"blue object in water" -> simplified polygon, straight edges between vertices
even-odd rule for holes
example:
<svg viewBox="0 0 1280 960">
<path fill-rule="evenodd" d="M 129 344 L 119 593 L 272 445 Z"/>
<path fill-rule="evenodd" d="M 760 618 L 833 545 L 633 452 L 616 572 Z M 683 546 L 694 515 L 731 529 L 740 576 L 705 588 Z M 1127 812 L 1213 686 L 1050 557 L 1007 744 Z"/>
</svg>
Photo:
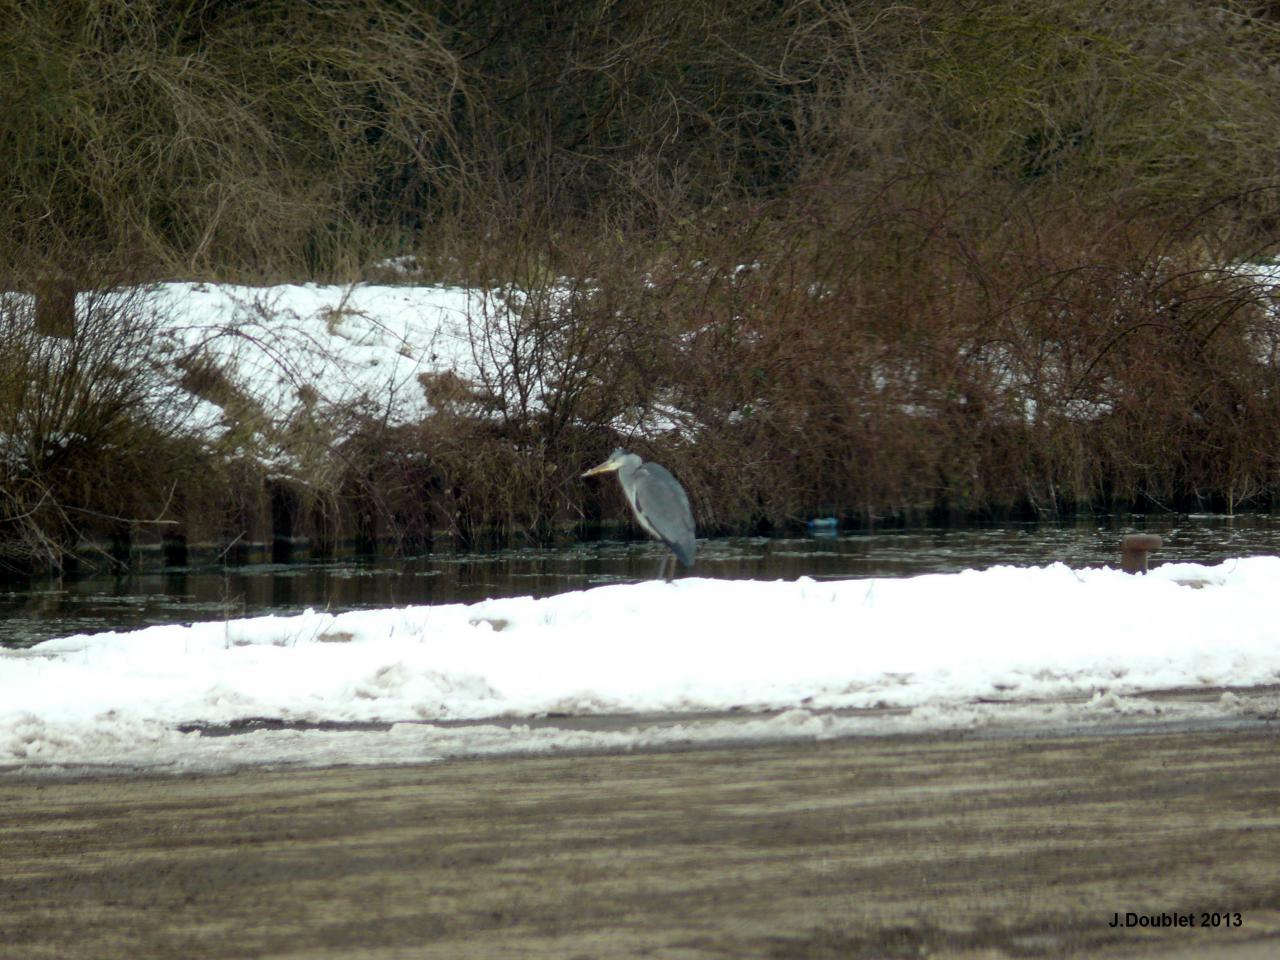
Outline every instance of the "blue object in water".
<svg viewBox="0 0 1280 960">
<path fill-rule="evenodd" d="M 838 519 L 834 517 L 820 517 L 810 519 L 807 523 L 808 530 L 811 536 L 818 537 L 835 537 L 838 532 Z"/>
</svg>

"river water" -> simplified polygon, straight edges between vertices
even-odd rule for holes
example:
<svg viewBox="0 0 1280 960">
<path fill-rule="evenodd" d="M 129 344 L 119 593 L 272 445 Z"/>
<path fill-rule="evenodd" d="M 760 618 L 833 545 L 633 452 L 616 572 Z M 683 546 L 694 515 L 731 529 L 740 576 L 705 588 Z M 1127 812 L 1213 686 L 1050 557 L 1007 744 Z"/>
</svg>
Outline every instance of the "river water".
<svg viewBox="0 0 1280 960">
<path fill-rule="evenodd" d="M 42 579 L 0 583 L 0 646 L 24 647 L 52 637 L 166 623 L 217 620 L 270 613 L 297 613 L 309 607 L 333 611 L 435 603 L 471 602 L 491 597 L 551 594 L 655 577 L 664 549 L 648 540 L 581 543 L 560 547 L 440 554 L 396 560 L 174 569 L 132 575 Z M 1153 566 L 1163 562 L 1217 563 L 1232 557 L 1280 554 L 1280 515 L 1103 518 L 1064 524 L 1003 525 L 957 529 L 896 529 L 842 534 L 767 538 L 720 538 L 701 541 L 695 576 L 735 579 L 897 577 L 1003 565 L 1034 566 L 1060 562 L 1076 567 L 1118 564 L 1120 536 L 1136 530 L 1161 534 L 1165 546 L 1151 557 Z"/>
</svg>

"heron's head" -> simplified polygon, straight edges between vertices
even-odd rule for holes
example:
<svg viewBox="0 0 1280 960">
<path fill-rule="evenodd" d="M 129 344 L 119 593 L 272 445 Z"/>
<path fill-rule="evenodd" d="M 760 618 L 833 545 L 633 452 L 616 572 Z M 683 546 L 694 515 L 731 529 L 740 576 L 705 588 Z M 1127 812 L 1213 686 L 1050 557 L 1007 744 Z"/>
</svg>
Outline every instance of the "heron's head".
<svg viewBox="0 0 1280 960">
<path fill-rule="evenodd" d="M 633 458 L 636 456 L 620 448 L 616 448 L 607 460 L 580 475 L 584 477 L 616 471 L 626 464 L 629 458 Z"/>
</svg>

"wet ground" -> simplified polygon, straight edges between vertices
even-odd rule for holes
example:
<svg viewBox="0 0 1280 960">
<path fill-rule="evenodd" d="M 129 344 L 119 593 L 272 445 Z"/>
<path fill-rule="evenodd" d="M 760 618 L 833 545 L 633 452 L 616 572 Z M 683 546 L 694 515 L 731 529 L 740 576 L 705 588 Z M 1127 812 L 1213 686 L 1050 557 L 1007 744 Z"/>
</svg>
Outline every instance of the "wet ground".
<svg viewBox="0 0 1280 960">
<path fill-rule="evenodd" d="M 418 766 L 263 772 L 184 778 L 31 779 L 12 772 L 0 777 L 0 956 L 6 958 L 682 958 L 964 958 L 1113 956 L 1262 958 L 1280 954 L 1280 729 L 1260 728 L 1076 737 L 899 737 L 637 754 L 460 760 Z"/>
</svg>

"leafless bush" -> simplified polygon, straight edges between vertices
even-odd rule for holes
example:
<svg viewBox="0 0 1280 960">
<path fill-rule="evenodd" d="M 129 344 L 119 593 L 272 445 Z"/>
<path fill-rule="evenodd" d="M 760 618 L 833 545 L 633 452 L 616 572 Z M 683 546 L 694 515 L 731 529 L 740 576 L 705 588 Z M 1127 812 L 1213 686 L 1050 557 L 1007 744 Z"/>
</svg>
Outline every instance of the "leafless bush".
<svg viewBox="0 0 1280 960">
<path fill-rule="evenodd" d="M 268 0 L 239 4 L 192 3 L 174 6 L 149 0 L 71 1 L 63 4 L 8 4 L 0 31 L 0 105 L 6 121 L 0 131 L 0 211 L 6 255 L 44 259 L 74 248 L 95 257 L 129 254 L 167 272 L 267 276 L 351 269 L 400 224 L 385 208 L 430 185 L 459 163 L 451 150 L 457 64 L 412 9 L 381 2 L 295 4 Z"/>
<path fill-rule="evenodd" d="M 907 517 L 1056 516 L 1079 509 L 1171 508 L 1267 501 L 1277 449 L 1265 424 L 1274 413 L 1272 377 L 1276 322 L 1267 283 L 1225 264 L 1232 256 L 1206 246 L 1213 211 L 1178 225 L 1154 216 L 1028 204 L 1018 191 L 945 187 L 927 179 L 892 182 L 866 200 L 829 186 L 813 194 L 820 218 L 781 204 L 760 210 L 745 234 L 724 239 L 721 251 L 671 271 L 665 308 L 681 318 L 687 330 L 661 388 L 687 422 L 659 446 L 699 493 L 702 520 L 725 527 L 790 522 L 824 509 L 856 519 Z"/>
<path fill-rule="evenodd" d="M 140 288 L 116 285 L 102 279 L 76 297 L 73 330 L 50 334 L 36 324 L 36 300 L 29 294 L 11 292 L 0 295 L 0 547 L 7 563 L 57 566 L 87 530 L 107 530 L 139 523 L 172 523 L 167 508 L 174 489 L 170 478 L 154 468 L 159 450 L 173 452 L 184 401 L 156 371 L 153 349 L 157 318 L 150 312 Z"/>
</svg>

